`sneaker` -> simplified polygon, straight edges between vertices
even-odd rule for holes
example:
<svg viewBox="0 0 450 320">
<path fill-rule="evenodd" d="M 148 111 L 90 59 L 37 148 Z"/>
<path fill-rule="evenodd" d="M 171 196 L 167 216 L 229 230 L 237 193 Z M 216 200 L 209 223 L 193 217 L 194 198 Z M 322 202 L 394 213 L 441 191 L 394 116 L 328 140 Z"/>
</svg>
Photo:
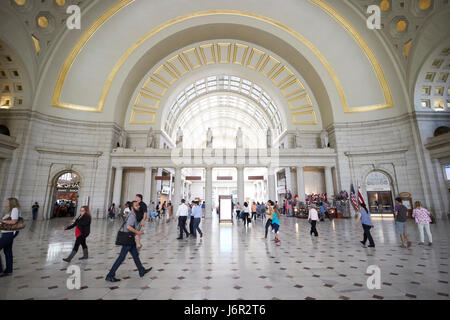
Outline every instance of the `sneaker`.
<svg viewBox="0 0 450 320">
<path fill-rule="evenodd" d="M 419 242 L 418 245 L 424 245 L 424 242 Z"/>
<path fill-rule="evenodd" d="M 360 242 L 364 248 L 366 247 L 365 243 L 362 241 L 360 241 Z"/>
<path fill-rule="evenodd" d="M 108 275 L 105 279 L 106 281 L 111 282 L 117 282 L 121 281 L 121 280 L 114 277 L 108 277 Z"/>
<path fill-rule="evenodd" d="M 428 246 L 432 246 L 433 243 L 431 241 L 428 245 Z"/>
<path fill-rule="evenodd" d="M 179 237 L 175 239 L 179 240 L 182 240 L 184 238 L 181 237 Z"/>
<path fill-rule="evenodd" d="M 403 244 L 401 244 L 400 247 L 403 248 L 408 248 Z"/>
<path fill-rule="evenodd" d="M 145 269 L 142 275 L 141 273 L 140 276 L 141 278 L 145 276 L 146 274 L 152 270 L 152 267 L 148 268 L 150 269 Z"/>
<path fill-rule="evenodd" d="M 367 247 L 371 248 L 375 248 L 375 245 L 370 245 Z"/>
</svg>

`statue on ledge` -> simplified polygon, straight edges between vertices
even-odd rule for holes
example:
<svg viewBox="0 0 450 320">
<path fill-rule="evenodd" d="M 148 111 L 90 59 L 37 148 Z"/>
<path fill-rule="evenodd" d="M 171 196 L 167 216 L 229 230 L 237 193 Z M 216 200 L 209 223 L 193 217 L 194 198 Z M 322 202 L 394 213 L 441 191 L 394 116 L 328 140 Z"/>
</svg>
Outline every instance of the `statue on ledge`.
<svg viewBox="0 0 450 320">
<path fill-rule="evenodd" d="M 119 139 L 118 146 L 122 148 L 126 148 L 126 144 L 127 140 L 125 129 L 124 131 L 123 128 L 120 134 Z"/>
<path fill-rule="evenodd" d="M 183 133 L 181 127 L 179 127 L 177 132 L 176 141 L 176 148 L 182 148 L 183 144 Z"/>
<path fill-rule="evenodd" d="M 328 148 L 329 144 L 329 138 L 328 133 L 325 129 L 321 132 L 320 136 L 321 142 L 321 148 L 326 149 L 324 148 Z"/>
<path fill-rule="evenodd" d="M 148 132 L 147 139 L 147 148 L 153 148 L 154 146 L 154 141 L 155 137 L 154 139 L 153 129 L 151 126 Z"/>
<path fill-rule="evenodd" d="M 208 148 L 212 148 L 213 142 L 213 134 L 211 128 L 208 128 L 207 135 L 206 147 Z"/>
<path fill-rule="evenodd" d="M 267 129 L 266 139 L 267 149 L 273 148 L 272 147 L 272 132 L 270 128 Z"/>
<path fill-rule="evenodd" d="M 301 148 L 301 134 L 299 129 L 296 129 L 295 142 L 295 148 Z"/>
<path fill-rule="evenodd" d="M 243 148 L 243 133 L 241 128 L 239 127 L 237 134 L 236 141 L 236 148 Z"/>
</svg>

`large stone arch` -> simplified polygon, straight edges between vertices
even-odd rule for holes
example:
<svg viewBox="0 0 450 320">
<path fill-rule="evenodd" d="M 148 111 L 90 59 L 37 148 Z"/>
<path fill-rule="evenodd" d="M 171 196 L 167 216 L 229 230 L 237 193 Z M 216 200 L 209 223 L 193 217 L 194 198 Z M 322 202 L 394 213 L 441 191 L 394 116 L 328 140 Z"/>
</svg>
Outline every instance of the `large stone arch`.
<svg viewBox="0 0 450 320">
<path fill-rule="evenodd" d="M 79 176 L 80 180 L 80 186 L 78 194 L 79 200 L 80 202 L 83 195 L 87 193 L 87 185 L 83 186 L 86 182 L 85 176 L 80 168 L 75 169 L 71 166 L 66 166 L 63 168 L 59 167 L 55 167 L 50 170 L 49 174 L 49 178 L 45 194 L 46 194 L 44 208 L 45 212 L 43 216 L 44 219 L 50 219 L 53 208 L 53 204 L 54 194 L 58 179 L 63 175 L 67 173 L 75 173 Z"/>
<path fill-rule="evenodd" d="M 63 94 L 60 101 L 77 108 L 73 102 L 91 101 L 91 106 L 97 104 L 104 81 L 101 68 L 105 68 L 111 62 L 110 55 L 116 55 L 116 65 L 108 71 L 112 75 L 106 82 L 108 87 L 107 94 L 100 99 L 104 104 L 105 109 L 103 113 L 86 114 L 69 110 L 51 108 L 49 98 L 41 95 L 37 100 L 43 111 L 79 119 L 104 120 L 123 123 L 123 104 L 132 89 L 130 85 L 138 74 L 134 72 L 144 66 L 137 63 L 145 56 L 150 59 L 161 50 L 165 49 L 160 45 L 149 55 L 150 50 L 157 44 L 179 31 L 202 25 L 222 24 L 251 27 L 259 32 L 251 34 L 259 38 L 265 32 L 290 44 L 296 53 L 304 56 L 302 60 L 290 55 L 288 50 L 282 57 L 288 60 L 307 61 L 315 71 L 310 74 L 319 76 L 307 82 L 319 92 L 318 99 L 326 95 L 332 106 L 331 110 L 339 116 L 339 122 L 388 117 L 402 113 L 405 107 L 402 94 L 394 89 L 394 100 L 399 108 L 381 109 L 392 106 L 392 101 L 384 100 L 389 95 L 389 83 L 397 89 L 398 75 L 390 70 L 392 62 L 384 48 L 370 35 L 370 44 L 363 41 L 368 35 L 367 30 L 361 29 L 356 32 L 351 23 L 361 23 L 347 8 L 344 16 L 322 1 L 315 0 L 302 2 L 290 2 L 283 6 L 283 14 L 270 10 L 272 3 L 258 3 L 257 7 L 244 7 L 241 2 L 234 3 L 237 10 L 225 10 L 222 3 L 211 2 L 209 7 L 216 9 L 205 12 L 195 11 L 205 7 L 195 1 L 189 8 L 180 7 L 170 11 L 159 9 L 160 3 L 137 1 L 120 1 L 128 4 L 105 20 L 103 15 L 91 27 L 97 27 L 80 49 L 82 53 L 74 56 L 73 65 L 77 69 L 75 73 L 82 77 L 83 70 L 95 68 L 96 72 L 90 76 L 96 78 L 97 84 L 74 78 L 64 85 L 70 87 L 70 95 Z M 126 18 L 149 10 L 160 13 L 152 19 L 140 20 L 139 28 L 145 24 L 154 25 L 172 19 L 176 22 L 170 25 L 160 33 L 156 32 L 152 39 L 143 37 L 131 47 L 130 55 L 120 57 L 129 44 L 122 44 L 124 38 L 131 44 L 137 38 L 129 37 L 135 33 L 137 37 L 150 29 L 130 29 L 125 38 L 120 36 L 132 22 Z M 54 56 L 54 65 L 62 65 L 68 52 L 63 40 Z M 112 41 L 103 37 L 112 32 L 118 34 L 114 39 L 115 47 L 107 49 L 107 45 L 92 49 L 105 41 Z M 58 86 L 62 84 L 54 77 L 60 69 L 48 69 L 50 82 L 42 88 L 46 93 L 54 79 Z M 236 38 L 236 34 L 245 33 L 244 29 L 228 28 L 227 32 L 234 31 L 228 38 Z M 299 19 L 299 14 L 316 18 L 302 28 L 299 24 L 304 23 L 307 19 Z M 352 111 L 346 113 L 342 104 L 344 95 L 348 103 L 347 109 Z M 265 40 L 271 43 L 270 49 L 282 48 L 268 38 Z M 332 30 L 336 34 L 331 41 L 324 35 Z M 347 60 L 351 65 L 342 64 L 342 55 L 353 58 Z M 383 71 L 387 73 L 387 83 L 382 80 L 379 76 Z M 302 43 L 299 31 L 308 33 Z M 90 62 L 96 66 L 89 66 L 85 62 L 89 54 Z M 83 84 L 83 94 L 76 93 Z M 188 20 L 182 21 L 177 18 L 189 16 Z M 343 69 L 353 68 L 351 75 Z M 317 42 L 325 48 L 315 48 Z M 90 11 L 86 19 L 93 18 Z M 97 91 L 98 95 L 89 93 L 92 90 Z M 355 80 L 364 74 L 364 79 Z M 333 123 L 331 118 L 324 123 Z M 119 30 L 113 25 L 120 25 Z M 262 39 L 251 39 L 255 42 Z M 314 44 L 307 41 L 313 39 Z M 326 105 L 320 101 L 318 105 Z M 293 32 L 286 32 L 287 28 Z M 341 83 L 342 87 L 335 84 Z"/>
</svg>

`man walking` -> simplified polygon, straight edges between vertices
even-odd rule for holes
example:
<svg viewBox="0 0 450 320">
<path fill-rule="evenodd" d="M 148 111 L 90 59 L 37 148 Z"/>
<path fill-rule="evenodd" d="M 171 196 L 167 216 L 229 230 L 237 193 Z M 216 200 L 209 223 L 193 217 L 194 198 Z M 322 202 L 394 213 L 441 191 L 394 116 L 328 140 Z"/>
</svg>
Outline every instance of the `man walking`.
<svg viewBox="0 0 450 320">
<path fill-rule="evenodd" d="M 399 197 L 395 199 L 396 203 L 395 210 L 394 209 L 395 223 L 395 227 L 396 233 L 401 236 L 400 237 L 402 243 L 401 247 L 404 248 L 408 248 L 412 245 L 410 241 L 408 241 L 406 230 L 406 226 L 407 214 L 408 209 L 402 204 L 402 200 Z"/>
<path fill-rule="evenodd" d="M 316 227 L 317 221 L 319 220 L 318 213 L 315 207 L 311 207 L 309 211 L 308 221 L 311 223 L 311 227 L 310 234 L 311 236 L 314 232 L 315 237 L 318 237 L 318 233 Z"/>
<path fill-rule="evenodd" d="M 180 232 L 180 236 L 176 239 L 179 240 L 183 239 L 183 232 L 185 232 L 188 238 L 189 234 L 186 228 L 186 222 L 188 214 L 188 208 L 186 204 L 184 199 L 181 200 L 181 205 L 178 207 L 176 216 L 178 217 L 178 224 Z"/>
<path fill-rule="evenodd" d="M 32 206 L 32 219 L 34 222 L 37 218 L 38 213 L 39 209 L 39 207 L 38 202 L 34 202 L 36 203 Z"/>
<path fill-rule="evenodd" d="M 194 220 L 193 232 L 193 236 L 196 237 L 197 235 L 197 230 L 199 233 L 201 239 L 203 236 L 203 234 L 199 226 L 201 222 L 202 216 L 202 210 L 200 204 L 199 206 L 199 201 L 194 201 L 193 203 L 194 205 L 192 209 L 192 216 Z"/>
<path fill-rule="evenodd" d="M 138 251 L 136 247 L 136 243 L 133 243 L 133 245 L 123 245 L 120 254 L 107 276 L 105 280 L 109 282 L 117 282 L 121 280 L 116 278 L 115 277 L 116 272 L 125 259 L 129 251 L 132 256 L 138 270 L 141 278 L 153 268 L 145 269 L 140 260 Z M 133 233 L 137 236 L 142 234 L 144 232 L 136 230 L 138 223 L 136 218 L 136 214 L 139 210 L 139 204 L 134 200 L 132 210 L 127 217 L 122 230 L 124 232 L 129 232 Z"/>
<path fill-rule="evenodd" d="M 145 227 L 145 223 L 147 218 L 147 205 L 141 200 L 143 200 L 143 196 L 141 194 L 137 194 L 135 200 L 138 204 L 139 208 L 138 212 L 136 214 L 136 219 L 138 224 L 137 226 L 137 230 L 140 231 Z M 140 240 L 140 234 L 136 236 L 136 244 L 138 249 L 141 249 L 142 246 Z"/>
</svg>

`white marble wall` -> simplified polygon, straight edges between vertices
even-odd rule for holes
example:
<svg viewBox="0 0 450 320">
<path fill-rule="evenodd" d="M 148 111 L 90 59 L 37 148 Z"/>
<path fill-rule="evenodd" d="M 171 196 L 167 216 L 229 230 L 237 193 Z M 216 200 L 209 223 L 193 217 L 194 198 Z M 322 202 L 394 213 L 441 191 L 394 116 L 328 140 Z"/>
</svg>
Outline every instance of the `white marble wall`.
<svg viewBox="0 0 450 320">
<path fill-rule="evenodd" d="M 97 123 L 67 120 L 45 116 L 39 113 L 21 110 L 6 110 L 1 113 L 0 122 L 9 128 L 18 145 L 10 162 L 3 160 L 1 169 L 0 190 L 1 201 L 13 195 L 19 199 L 23 207 L 23 215 L 28 218 L 31 214 L 31 204 L 37 200 L 41 205 L 41 218 L 50 214 L 54 180 L 57 174 L 69 170 L 74 170 L 79 173 L 82 179 L 80 198 L 80 205 L 89 200 L 94 217 L 104 217 L 111 198 L 113 180 L 110 154 L 120 132 L 120 127 L 112 123 Z M 390 176 L 395 194 L 402 192 L 410 192 L 415 200 L 420 200 L 438 216 L 446 216 L 448 209 L 442 202 L 448 201 L 448 192 L 440 189 L 447 187 L 441 181 L 436 179 L 436 169 L 431 160 L 429 153 L 423 145 L 438 126 L 448 124 L 449 119 L 445 117 L 439 118 L 427 116 L 415 118 L 408 115 L 389 120 L 360 123 L 337 123 L 328 128 L 331 146 L 337 150 L 336 190 L 349 190 L 351 181 L 364 187 L 365 176 L 372 170 L 381 170 Z M 142 188 L 141 171 L 134 172 L 125 170 L 123 195 L 122 199 L 130 198 Z M 318 133 L 304 133 L 303 147 L 313 148 L 318 146 Z M 145 142 L 145 133 L 129 133 L 129 143 L 139 145 Z M 194 182 L 191 188 L 193 197 L 203 197 L 203 183 L 197 186 Z M 305 176 L 306 187 L 311 182 L 323 181 L 318 177 L 308 178 L 308 172 Z M 318 184 L 316 192 L 325 192 L 325 187 Z M 139 182 L 131 187 L 131 181 Z"/>
<path fill-rule="evenodd" d="M 49 217 L 51 210 L 52 195 L 56 176 L 61 172 L 74 170 L 81 176 L 80 205 L 89 203 L 94 217 L 104 217 L 109 199 L 111 174 L 110 161 L 110 152 L 119 132 L 118 126 L 114 124 L 105 124 L 74 121 L 53 118 L 34 112 L 9 110 L 2 113 L 0 123 L 5 125 L 10 129 L 11 135 L 16 137 L 20 146 L 16 151 L 8 171 L 7 181 L 1 191 L 1 198 L 5 199 L 12 196 L 17 197 L 22 205 L 22 213 L 25 218 L 31 217 L 31 206 L 36 200 L 40 205 L 40 218 Z"/>
</svg>

